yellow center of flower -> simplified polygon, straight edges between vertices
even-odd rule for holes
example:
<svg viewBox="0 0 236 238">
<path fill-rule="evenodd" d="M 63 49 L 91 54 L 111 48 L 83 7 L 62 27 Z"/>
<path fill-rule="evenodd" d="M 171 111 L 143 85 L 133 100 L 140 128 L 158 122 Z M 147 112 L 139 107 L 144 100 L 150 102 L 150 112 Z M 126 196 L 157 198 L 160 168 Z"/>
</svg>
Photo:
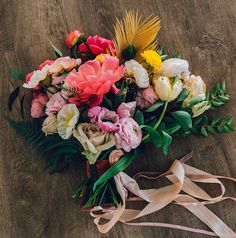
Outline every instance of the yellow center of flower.
<svg viewBox="0 0 236 238">
<path fill-rule="evenodd" d="M 149 65 L 151 65 L 154 69 L 158 70 L 159 69 L 162 62 L 161 57 L 156 51 L 152 50 L 148 50 L 144 51 L 141 55 Z"/>
</svg>

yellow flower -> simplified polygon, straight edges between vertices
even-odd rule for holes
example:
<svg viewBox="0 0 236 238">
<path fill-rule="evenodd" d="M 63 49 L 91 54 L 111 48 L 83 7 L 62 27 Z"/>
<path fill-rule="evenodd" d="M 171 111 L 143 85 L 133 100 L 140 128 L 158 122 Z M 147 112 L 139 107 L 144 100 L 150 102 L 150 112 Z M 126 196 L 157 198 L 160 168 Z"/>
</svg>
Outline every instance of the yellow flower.
<svg viewBox="0 0 236 238">
<path fill-rule="evenodd" d="M 162 62 L 161 57 L 156 51 L 152 50 L 147 50 L 142 53 L 141 52 L 141 56 L 145 59 L 147 63 L 151 65 L 154 69 L 158 70 L 159 69 Z"/>
</svg>

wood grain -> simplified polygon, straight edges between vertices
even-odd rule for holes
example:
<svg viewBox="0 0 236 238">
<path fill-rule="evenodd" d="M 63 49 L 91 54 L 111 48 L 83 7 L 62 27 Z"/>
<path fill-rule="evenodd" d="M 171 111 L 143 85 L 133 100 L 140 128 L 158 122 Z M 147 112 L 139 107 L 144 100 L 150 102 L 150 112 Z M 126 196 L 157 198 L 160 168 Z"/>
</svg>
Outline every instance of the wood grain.
<svg viewBox="0 0 236 238">
<path fill-rule="evenodd" d="M 8 73 L 9 69 L 15 69 L 25 73 L 34 70 L 39 63 L 48 58 L 54 58 L 54 54 L 48 43 L 48 39 L 65 51 L 63 40 L 66 34 L 71 30 L 78 29 L 88 34 L 98 34 L 108 37 L 113 37 L 113 29 L 112 25 L 115 21 L 115 17 L 121 18 L 126 8 L 138 10 L 145 16 L 152 14 L 161 16 L 162 27 L 159 37 L 159 43 L 164 46 L 170 55 L 180 51 L 184 58 L 188 59 L 193 73 L 202 76 L 210 89 L 217 81 L 226 80 L 229 93 L 232 99 L 225 107 L 217 111 L 222 116 L 231 115 L 236 118 L 236 30 L 236 0 L 118 0 L 114 1 L 102 0 L 39 0 L 0 0 L 0 92 L 1 102 L 0 115 L 1 125 L 0 136 L 1 140 L 0 147 L 1 156 L 0 161 L 0 238 L 53 238 L 58 237 L 62 238 L 125 237 L 174 237 L 178 238 L 197 237 L 201 238 L 207 236 L 160 228 L 131 227 L 119 224 L 107 235 L 99 235 L 89 214 L 80 211 L 79 202 L 72 200 L 71 195 L 75 187 L 81 182 L 84 175 L 84 163 L 80 160 L 68 170 L 64 171 L 60 174 L 51 175 L 43 170 L 43 160 L 35 160 L 36 156 L 13 130 L 9 128 L 4 120 L 4 116 L 20 119 L 19 108 L 17 104 L 10 115 L 7 109 L 7 97 L 9 93 L 19 83 L 9 78 Z M 207 138 L 193 137 L 175 139 L 170 151 L 170 155 L 166 158 L 158 151 L 150 147 L 145 156 L 140 155 L 129 170 L 130 175 L 142 169 L 149 171 L 160 170 L 167 167 L 171 160 L 180 156 L 191 150 L 194 150 L 194 159 L 190 164 L 212 173 L 228 176 L 236 176 L 236 132 Z M 196 227 L 207 228 L 185 210 L 171 206 L 146 218 L 150 221 L 168 222 Z M 229 201 L 209 207 L 236 231 L 235 215 L 236 211 L 236 205 Z M 227 187 L 230 194 L 235 196 L 236 192 L 235 186 L 229 183 Z M 212 188 L 212 194 L 217 193 L 216 189 Z M 216 115 L 216 111 L 211 114 Z"/>
</svg>

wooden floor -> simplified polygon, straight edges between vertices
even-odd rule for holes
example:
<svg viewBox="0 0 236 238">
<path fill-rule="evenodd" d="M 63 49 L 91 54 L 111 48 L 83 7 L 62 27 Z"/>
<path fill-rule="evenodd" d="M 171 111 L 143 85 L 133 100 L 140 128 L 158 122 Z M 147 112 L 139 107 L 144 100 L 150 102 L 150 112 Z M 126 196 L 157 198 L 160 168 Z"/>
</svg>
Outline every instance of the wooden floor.
<svg viewBox="0 0 236 238">
<path fill-rule="evenodd" d="M 9 128 L 4 119 L 4 115 L 20 120 L 19 105 L 16 104 L 12 114 L 7 111 L 7 97 L 9 92 L 19 84 L 8 76 L 9 69 L 14 69 L 26 73 L 33 70 L 45 59 L 54 58 L 54 54 L 48 42 L 49 38 L 57 46 L 66 52 L 63 41 L 66 34 L 71 30 L 78 29 L 88 34 L 100 34 L 107 37 L 113 37 L 113 25 L 116 17 L 121 18 L 126 9 L 136 9 L 145 16 L 152 14 L 159 15 L 162 21 L 162 27 L 159 37 L 159 43 L 164 46 L 169 54 L 180 52 L 190 63 L 192 73 L 201 75 L 210 89 L 217 81 L 226 80 L 229 93 L 232 99 L 225 107 L 216 112 L 212 112 L 212 116 L 218 113 L 222 116 L 233 115 L 236 119 L 236 0 L 115 0 L 37 0 L 1 0 L 0 5 L 0 96 L 1 103 L 0 156 L 0 238 L 71 238 L 124 237 L 147 238 L 156 237 L 160 238 L 173 237 L 180 238 L 193 237 L 202 238 L 206 236 L 162 228 L 132 227 L 119 224 L 106 235 L 100 235 L 88 213 L 80 211 L 79 202 L 72 200 L 71 195 L 76 186 L 80 183 L 85 175 L 83 161 L 80 161 L 68 170 L 52 175 L 43 170 L 43 160 L 36 160 L 36 156 L 13 130 Z M 169 156 L 165 158 L 160 152 L 150 148 L 148 154 L 140 156 L 130 170 L 130 175 L 142 169 L 149 171 L 166 169 L 171 160 L 180 156 L 191 150 L 194 150 L 194 159 L 188 163 L 206 171 L 227 176 L 236 176 L 236 132 L 205 138 L 191 136 L 186 138 L 176 139 L 171 147 Z M 208 229 L 189 213 L 179 207 L 171 206 L 145 219 L 151 221 L 167 222 Z M 209 207 L 235 231 L 236 225 L 235 219 L 236 209 L 235 203 L 227 201 Z M 236 187 L 229 183 L 227 187 L 230 194 L 236 196 Z M 211 187 L 212 193 L 216 193 L 219 188 Z"/>
</svg>

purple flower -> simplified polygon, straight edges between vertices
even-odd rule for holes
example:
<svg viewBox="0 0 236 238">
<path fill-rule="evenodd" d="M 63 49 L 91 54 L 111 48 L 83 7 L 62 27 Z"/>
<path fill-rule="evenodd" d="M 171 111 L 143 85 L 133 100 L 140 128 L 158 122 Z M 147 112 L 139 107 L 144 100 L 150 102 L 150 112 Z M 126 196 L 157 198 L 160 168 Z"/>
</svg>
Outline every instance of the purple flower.
<svg viewBox="0 0 236 238">
<path fill-rule="evenodd" d="M 120 119 L 123 118 L 133 117 L 135 110 L 136 106 L 136 102 L 134 101 L 127 103 L 122 102 L 124 103 L 121 103 L 117 109 L 117 113 Z"/>
<path fill-rule="evenodd" d="M 142 133 L 140 128 L 136 121 L 135 121 L 131 118 L 123 118 L 119 120 L 118 126 L 119 128 L 115 134 L 116 142 L 116 148 L 118 149 L 122 149 L 128 152 L 132 149 L 134 149 L 140 145 L 142 138 Z"/>
<path fill-rule="evenodd" d="M 66 106 L 66 101 L 62 96 L 60 92 L 53 94 L 52 96 L 48 102 L 47 101 L 46 108 L 46 114 L 49 115 L 52 113 L 57 113 L 65 104 Z"/>
</svg>

